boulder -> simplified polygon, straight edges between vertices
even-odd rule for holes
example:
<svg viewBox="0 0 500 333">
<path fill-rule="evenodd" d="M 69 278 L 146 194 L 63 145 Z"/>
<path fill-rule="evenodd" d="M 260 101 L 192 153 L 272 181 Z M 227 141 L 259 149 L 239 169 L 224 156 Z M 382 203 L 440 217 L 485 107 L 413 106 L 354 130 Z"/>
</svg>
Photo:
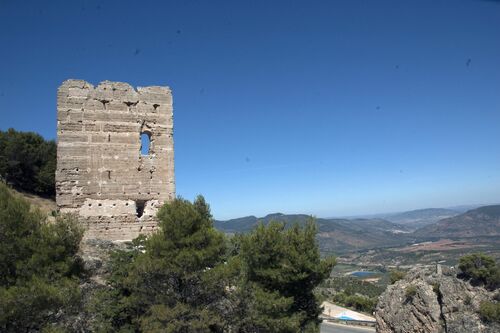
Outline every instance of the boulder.
<svg viewBox="0 0 500 333">
<path fill-rule="evenodd" d="M 478 314 L 480 303 L 484 301 L 492 301 L 495 293 L 480 287 L 474 287 L 467 282 L 457 278 L 455 270 L 449 267 L 439 267 L 416 268 L 408 272 L 405 278 L 388 287 L 386 291 L 380 296 L 375 313 L 377 332 L 382 333 L 487 333 L 500 332 L 500 324 L 483 322 Z"/>
</svg>

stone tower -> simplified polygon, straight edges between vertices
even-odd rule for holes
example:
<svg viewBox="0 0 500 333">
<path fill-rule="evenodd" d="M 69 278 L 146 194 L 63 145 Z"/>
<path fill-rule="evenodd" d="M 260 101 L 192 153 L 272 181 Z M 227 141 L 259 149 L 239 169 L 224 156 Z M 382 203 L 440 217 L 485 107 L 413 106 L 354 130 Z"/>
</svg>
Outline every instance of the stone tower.
<svg viewBox="0 0 500 333">
<path fill-rule="evenodd" d="M 112 240 L 130 240 L 142 233 L 148 233 L 156 228 L 156 212 L 163 203 L 175 197 L 172 96 L 169 88 L 156 86 L 134 88 L 126 83 L 103 81 L 96 87 L 82 80 L 67 80 L 58 88 L 57 105 L 57 130 L 58 138 L 57 151 L 56 196 L 57 208 L 64 213 L 74 213 L 86 228 L 85 237 Z M 141 146 L 141 140 L 144 145 L 149 145 L 149 149 Z"/>
</svg>

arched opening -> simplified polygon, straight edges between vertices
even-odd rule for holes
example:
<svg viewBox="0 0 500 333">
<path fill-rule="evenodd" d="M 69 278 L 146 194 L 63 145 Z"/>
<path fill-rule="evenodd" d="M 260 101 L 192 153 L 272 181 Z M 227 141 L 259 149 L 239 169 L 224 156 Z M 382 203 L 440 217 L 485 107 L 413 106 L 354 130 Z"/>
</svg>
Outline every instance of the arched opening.
<svg viewBox="0 0 500 333">
<path fill-rule="evenodd" d="M 141 155 L 149 155 L 150 153 L 150 149 L 151 141 L 150 134 L 146 132 L 142 132 L 141 135 Z"/>
<path fill-rule="evenodd" d="M 136 215 L 138 218 L 142 217 L 142 216 L 144 212 L 145 204 L 146 202 L 142 200 L 137 200 L 136 203 Z"/>
</svg>

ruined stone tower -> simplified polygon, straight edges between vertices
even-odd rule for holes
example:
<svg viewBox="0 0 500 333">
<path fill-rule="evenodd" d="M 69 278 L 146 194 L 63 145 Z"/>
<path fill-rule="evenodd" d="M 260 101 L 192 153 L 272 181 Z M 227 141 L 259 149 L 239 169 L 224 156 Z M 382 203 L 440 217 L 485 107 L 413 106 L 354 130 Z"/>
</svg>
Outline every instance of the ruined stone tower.
<svg viewBox="0 0 500 333">
<path fill-rule="evenodd" d="M 85 237 L 113 240 L 130 240 L 142 233 L 148 233 L 155 229 L 157 224 L 155 217 L 158 208 L 165 202 L 175 198 L 173 131 L 173 114 L 171 90 L 167 87 L 140 87 L 136 90 L 127 83 L 103 81 L 96 87 L 82 80 L 67 80 L 59 87 L 57 101 L 58 135 L 56 185 L 56 198 L 58 209 L 64 213 L 75 213 L 80 221 L 86 228 Z M 141 146 L 141 134 L 145 145 L 149 144 L 149 151 Z"/>
</svg>

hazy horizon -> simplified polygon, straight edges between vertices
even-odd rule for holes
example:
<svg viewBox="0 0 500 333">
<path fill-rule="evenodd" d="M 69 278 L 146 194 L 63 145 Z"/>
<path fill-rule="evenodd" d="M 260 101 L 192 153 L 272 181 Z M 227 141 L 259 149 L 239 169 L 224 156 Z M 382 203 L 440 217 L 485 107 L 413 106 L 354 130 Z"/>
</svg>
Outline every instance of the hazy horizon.
<svg viewBox="0 0 500 333">
<path fill-rule="evenodd" d="M 395 211 L 368 212 L 359 214 L 337 215 L 325 215 L 320 216 L 316 214 L 312 213 L 297 212 L 293 211 L 288 212 L 280 211 L 272 211 L 265 213 L 261 215 L 252 214 L 246 215 L 240 215 L 221 219 L 214 215 L 214 219 L 221 221 L 230 220 L 239 218 L 243 217 L 254 216 L 258 218 L 262 218 L 269 215 L 280 214 L 289 215 L 293 215 L 297 214 L 302 215 L 310 215 L 316 218 L 334 219 L 338 218 L 340 219 L 344 218 L 348 219 L 359 218 L 373 218 L 395 214 L 416 211 L 430 209 L 443 209 L 456 210 L 458 214 L 460 211 L 464 210 L 466 211 L 485 206 L 496 205 L 500 205 L 500 202 L 492 202 L 488 203 L 464 204 L 442 207 L 421 207 Z M 469 207 L 465 209 L 464 207 Z"/>
<path fill-rule="evenodd" d="M 67 78 L 83 79 L 95 85 L 104 80 L 129 82 L 132 86 L 169 85 L 173 90 L 175 158 L 177 194 L 189 200 L 202 193 L 211 205 L 214 217 L 221 220 L 249 215 L 262 216 L 272 212 L 313 214 L 319 217 L 364 215 L 428 208 L 500 202 L 500 42 L 500 2 L 467 0 L 450 2 L 422 1 L 410 3 L 393 0 L 372 2 L 278 1 L 233 2 L 217 1 L 217 5 L 196 1 L 174 2 L 80 1 L 26 2 L 0 1 L 0 43 L 5 46 L 0 52 L 0 131 L 9 128 L 38 132 L 50 140 L 56 137 L 56 88 Z"/>
</svg>

